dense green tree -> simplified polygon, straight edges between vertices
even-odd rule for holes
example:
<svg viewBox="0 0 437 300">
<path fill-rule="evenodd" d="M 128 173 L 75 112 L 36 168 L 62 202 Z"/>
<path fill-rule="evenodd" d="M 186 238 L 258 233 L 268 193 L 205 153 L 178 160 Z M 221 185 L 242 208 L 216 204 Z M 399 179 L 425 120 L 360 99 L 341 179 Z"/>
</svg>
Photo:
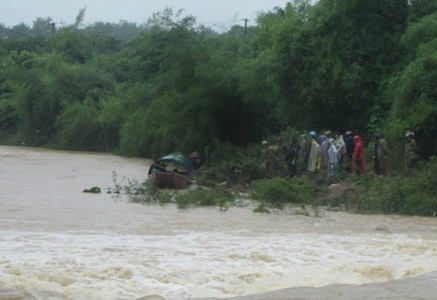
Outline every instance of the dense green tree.
<svg viewBox="0 0 437 300">
<path fill-rule="evenodd" d="M 37 18 L 34 22 L 33 20 L 32 35 L 39 37 L 51 38 L 53 33 L 53 22 L 52 18 L 48 17 L 49 18 Z"/>
<path fill-rule="evenodd" d="M 154 15 L 146 24 L 140 26 L 124 21 L 114 24 L 100 22 L 87 26 L 83 24 L 85 9 L 80 10 L 75 23 L 57 28 L 52 45 L 52 18 L 36 18 L 31 29 L 25 23 L 9 28 L 0 25 L 0 140 L 51 145 L 65 148 L 110 151 L 117 149 L 120 153 L 137 156 L 158 156 L 174 150 L 189 152 L 202 149 L 207 144 L 220 142 L 243 146 L 291 127 L 301 130 L 321 129 L 342 130 L 351 129 L 365 134 L 378 130 L 388 130 L 389 139 L 396 140 L 406 128 L 417 131 L 420 139 L 430 139 L 437 134 L 434 130 L 436 93 L 433 85 L 437 28 L 434 2 L 423 0 L 323 0 L 318 1 L 296 0 L 259 15 L 256 24 L 247 28 L 236 25 L 221 34 L 196 23 L 193 17 L 167 9 Z M 436 153 L 437 141 L 434 146 L 422 151 L 425 156 Z"/>
<path fill-rule="evenodd" d="M 434 0 L 409 0 L 410 9 L 409 10 L 409 17 L 410 21 L 415 22 L 419 20 L 423 17 L 427 15 L 435 13 L 437 10 L 437 2 Z"/>
<path fill-rule="evenodd" d="M 104 98 L 113 92 L 113 81 L 111 77 L 92 65 L 70 65 L 61 63 L 49 68 L 54 73 L 53 86 L 57 97 L 66 105 L 76 102 L 82 102 L 88 99 L 91 103 L 99 104 L 100 99 Z"/>
<path fill-rule="evenodd" d="M 435 125 L 437 118 L 437 88 L 435 84 L 437 60 L 437 32 L 434 28 L 437 20 L 437 15 L 431 15 L 423 18 L 417 23 L 411 24 L 405 33 L 402 38 L 402 43 L 409 52 L 410 63 L 400 72 L 394 75 L 389 89 L 389 96 L 393 100 L 393 104 L 390 114 L 390 124 L 391 136 L 401 140 L 406 130 L 412 130 L 416 132 L 419 141 L 421 151 L 424 157 L 437 154 L 437 129 Z"/>
<path fill-rule="evenodd" d="M 401 41 L 401 45 L 407 50 L 410 55 L 409 59 L 414 59 L 416 51 L 421 44 L 427 43 L 433 40 L 437 35 L 437 15 L 433 14 L 425 17 L 419 21 L 421 22 L 411 24 L 407 29 L 402 37 Z"/>
<path fill-rule="evenodd" d="M 106 150 L 100 142 L 100 130 L 98 120 L 96 116 L 99 112 L 93 104 L 76 102 L 64 109 L 56 121 L 55 125 L 58 132 L 58 140 L 57 142 L 61 147 L 76 150 L 88 150 L 101 151 Z"/>
<path fill-rule="evenodd" d="M 303 13 L 289 5 L 282 14 L 286 19 L 284 28 L 276 43 L 277 55 L 282 55 L 281 87 L 285 97 L 296 110 L 294 114 L 301 123 L 319 128 L 343 129 L 348 128 L 363 128 L 369 118 L 368 111 L 375 103 L 379 90 L 379 82 L 390 73 L 400 56 L 397 42 L 399 38 L 398 32 L 402 32 L 407 12 L 407 3 L 396 1 L 335 1 L 325 0 Z M 316 122 L 312 121 L 299 120 L 298 115 L 308 118 L 312 115 L 316 117 Z M 289 107 L 288 111 L 293 111 L 293 107 Z M 297 27 L 301 30 L 292 29 Z"/>
<path fill-rule="evenodd" d="M 16 97 L 18 106 L 17 107 L 21 122 L 19 130 L 26 144 L 35 144 L 39 145 L 42 143 L 47 142 L 47 138 L 53 133 L 55 129 L 53 125 L 60 109 L 59 103 L 53 95 L 53 91 L 51 88 L 51 79 L 38 70 L 27 72 L 21 83 L 15 86 Z"/>
<path fill-rule="evenodd" d="M 126 21 L 121 21 L 117 24 L 101 22 L 97 22 L 88 26 L 83 30 L 86 32 L 95 33 L 99 33 L 107 37 L 110 37 L 127 42 L 131 40 L 137 36 L 143 29 L 143 27 L 139 26 L 135 23 L 130 22 Z"/>
<path fill-rule="evenodd" d="M 73 26 L 69 26 L 61 29 L 57 31 L 55 42 L 55 48 L 57 52 L 65 56 L 65 60 L 69 63 L 76 63 L 83 64 L 92 58 L 93 54 L 93 49 L 91 43 L 87 38 L 80 30 Z"/>
</svg>

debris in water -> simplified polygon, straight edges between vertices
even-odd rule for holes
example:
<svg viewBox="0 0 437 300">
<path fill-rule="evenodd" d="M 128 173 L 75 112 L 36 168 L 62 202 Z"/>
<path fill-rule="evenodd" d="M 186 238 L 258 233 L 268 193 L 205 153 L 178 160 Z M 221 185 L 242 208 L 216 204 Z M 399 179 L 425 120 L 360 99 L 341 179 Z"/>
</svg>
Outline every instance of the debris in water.
<svg viewBox="0 0 437 300">
<path fill-rule="evenodd" d="M 101 193 L 101 189 L 99 187 L 95 186 L 90 189 L 86 189 L 82 191 L 85 193 L 92 193 L 96 194 Z"/>
</svg>

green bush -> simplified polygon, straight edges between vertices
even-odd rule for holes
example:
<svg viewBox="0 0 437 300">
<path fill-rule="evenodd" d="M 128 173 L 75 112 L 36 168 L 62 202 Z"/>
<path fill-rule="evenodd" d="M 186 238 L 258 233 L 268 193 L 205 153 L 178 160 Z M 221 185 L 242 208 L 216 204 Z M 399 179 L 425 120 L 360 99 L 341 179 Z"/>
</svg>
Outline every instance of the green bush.
<svg viewBox="0 0 437 300">
<path fill-rule="evenodd" d="M 387 186 L 387 182 L 388 178 L 384 177 L 380 177 L 376 176 L 373 172 L 367 172 L 356 180 L 356 183 L 358 187 L 358 192 L 351 195 L 353 200 L 349 202 L 349 209 L 353 209 L 362 212 L 370 212 L 375 213 L 380 212 L 389 213 L 391 209 L 391 205 L 387 198 L 387 194 L 386 192 Z"/>
<path fill-rule="evenodd" d="M 15 133 L 18 129 L 20 123 L 20 119 L 17 110 L 17 106 L 16 102 L 12 99 L 0 99 L 0 134 L 8 134 Z"/>
<path fill-rule="evenodd" d="M 176 201 L 178 209 L 185 209 L 190 207 L 201 206 L 217 206 L 221 208 L 225 208 L 229 205 L 233 203 L 235 199 L 234 195 L 230 192 L 219 188 L 213 189 L 201 189 L 189 191 L 176 195 Z"/>
<path fill-rule="evenodd" d="M 267 179 L 255 181 L 253 182 L 251 192 L 251 197 L 256 200 L 266 202 L 275 207 L 281 208 L 286 203 L 313 203 L 313 202 L 318 190 L 316 185 L 312 181 L 305 178 L 295 178 L 291 179 L 277 178 Z"/>
<path fill-rule="evenodd" d="M 390 177 L 379 177 L 370 172 L 356 179 L 356 189 L 353 191 L 347 190 L 339 198 L 332 200 L 339 204 L 345 204 L 347 209 L 352 209 L 359 212 L 370 213 L 393 213 L 409 215 L 416 215 L 427 216 L 434 215 L 437 210 L 437 174 L 435 171 L 437 167 L 437 160 L 433 158 L 428 162 L 423 164 L 419 169 L 407 170 Z"/>
<path fill-rule="evenodd" d="M 137 203 L 148 204 L 157 203 L 161 205 L 164 205 L 172 202 L 172 195 L 168 191 L 157 188 L 152 182 L 147 180 L 143 182 L 138 182 L 140 181 L 124 178 L 119 181 L 117 173 L 113 172 L 112 177 L 114 187 L 107 192 L 112 193 L 117 197 L 122 194 L 127 195 L 130 202 Z"/>
<path fill-rule="evenodd" d="M 433 215 L 437 210 L 437 175 L 436 171 L 437 165 L 437 160 L 433 157 L 429 162 L 425 164 L 418 170 L 408 170 L 411 172 L 405 172 L 408 174 L 402 174 L 393 178 L 390 183 L 388 191 L 389 199 L 392 205 L 392 211 L 403 214 L 418 215 Z"/>
<path fill-rule="evenodd" d="M 85 103 L 76 102 L 67 108 L 59 117 L 56 123 L 56 127 L 58 131 L 59 146 L 75 150 L 101 150 L 101 145 L 99 140 L 100 134 L 100 129 L 96 115 L 98 114 L 96 109 L 92 105 L 88 105 Z"/>
<path fill-rule="evenodd" d="M 245 148 L 233 146 L 229 144 L 214 140 L 211 144 L 210 164 L 209 167 L 204 167 L 198 179 L 200 183 L 208 185 L 225 182 L 235 185 L 244 185 L 249 184 L 254 180 L 261 179 L 263 176 L 260 160 L 260 148 L 255 145 L 251 145 Z"/>
</svg>

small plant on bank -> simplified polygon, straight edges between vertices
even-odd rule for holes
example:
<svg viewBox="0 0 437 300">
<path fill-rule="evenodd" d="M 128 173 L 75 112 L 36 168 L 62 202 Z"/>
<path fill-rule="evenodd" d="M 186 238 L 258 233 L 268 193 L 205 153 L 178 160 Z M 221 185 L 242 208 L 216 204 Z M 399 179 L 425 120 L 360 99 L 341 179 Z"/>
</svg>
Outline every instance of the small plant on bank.
<svg viewBox="0 0 437 300">
<path fill-rule="evenodd" d="M 271 211 L 267 208 L 268 204 L 264 201 L 260 201 L 257 207 L 252 211 L 255 213 L 262 213 L 269 214 L 270 212 Z"/>
</svg>

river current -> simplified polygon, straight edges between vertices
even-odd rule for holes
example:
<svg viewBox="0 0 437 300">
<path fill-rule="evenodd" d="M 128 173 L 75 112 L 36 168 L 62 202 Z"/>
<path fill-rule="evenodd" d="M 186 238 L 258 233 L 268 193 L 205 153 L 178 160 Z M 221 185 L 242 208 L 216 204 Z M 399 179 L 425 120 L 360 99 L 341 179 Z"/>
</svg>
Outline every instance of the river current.
<svg viewBox="0 0 437 300">
<path fill-rule="evenodd" d="M 180 211 L 173 205 L 164 206 L 134 204 L 105 192 L 113 186 L 113 173 L 120 181 L 124 178 L 146 180 L 149 160 L 129 159 L 107 154 L 82 153 L 29 148 L 0 146 L 0 300 L 24 299 L 88 299 L 128 300 L 145 297 L 150 299 L 226 298 L 245 295 L 247 299 L 437 299 L 437 218 L 391 216 L 357 215 L 340 212 L 320 211 L 315 218 L 285 210 L 268 214 L 254 214 L 251 207 L 234 207 L 224 212 L 214 208 L 199 208 Z M 88 194 L 81 191 L 98 185 L 102 190 L 102 194 Z M 385 298 L 379 293 L 388 293 Z"/>
</svg>

